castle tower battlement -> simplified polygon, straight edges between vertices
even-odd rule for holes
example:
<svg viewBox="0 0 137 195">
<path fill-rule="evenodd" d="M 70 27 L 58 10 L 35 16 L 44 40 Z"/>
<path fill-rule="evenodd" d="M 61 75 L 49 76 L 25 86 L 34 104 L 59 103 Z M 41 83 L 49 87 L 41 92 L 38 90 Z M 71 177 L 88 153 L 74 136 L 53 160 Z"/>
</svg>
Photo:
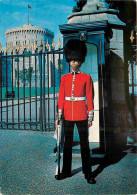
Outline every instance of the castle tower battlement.
<svg viewBox="0 0 137 195">
<path fill-rule="evenodd" d="M 53 44 L 52 43 L 54 36 L 54 32 L 53 32 L 48 29 L 41 27 L 34 26 L 30 24 L 25 24 L 21 27 L 14 28 L 8 29 L 5 33 L 5 34 L 7 41 L 7 47 L 10 48 L 10 44 L 12 43 L 14 51 L 18 44 L 20 48 L 21 48 L 23 44 L 24 44 L 26 48 L 28 47 L 29 43 L 33 45 L 36 40 L 37 47 L 40 48 L 41 46 L 41 41 L 44 44 L 46 44 L 48 38 L 49 44 Z M 22 53 L 21 49 L 19 53 Z M 10 54 L 10 50 L 9 48 L 9 52 Z"/>
</svg>

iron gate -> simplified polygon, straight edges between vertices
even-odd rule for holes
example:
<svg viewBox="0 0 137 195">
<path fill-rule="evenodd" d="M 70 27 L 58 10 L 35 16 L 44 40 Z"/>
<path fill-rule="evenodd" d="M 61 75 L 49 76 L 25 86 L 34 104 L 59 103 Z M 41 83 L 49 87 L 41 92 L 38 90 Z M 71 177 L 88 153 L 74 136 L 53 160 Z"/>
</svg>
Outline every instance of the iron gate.
<svg viewBox="0 0 137 195">
<path fill-rule="evenodd" d="M 0 129 L 13 129 L 36 130 L 45 131 L 54 129 L 54 123 L 56 116 L 56 110 L 59 88 L 62 73 L 63 65 L 63 53 L 62 49 L 55 50 L 55 45 L 53 45 L 52 49 L 49 49 L 48 43 L 45 48 L 46 49 L 41 48 L 40 52 L 36 46 L 34 52 L 25 48 L 22 49 L 22 53 L 19 52 L 19 48 L 18 46 L 14 54 L 12 46 L 10 54 L 8 52 L 8 48 L 5 54 L 1 50 L 0 57 Z"/>
</svg>

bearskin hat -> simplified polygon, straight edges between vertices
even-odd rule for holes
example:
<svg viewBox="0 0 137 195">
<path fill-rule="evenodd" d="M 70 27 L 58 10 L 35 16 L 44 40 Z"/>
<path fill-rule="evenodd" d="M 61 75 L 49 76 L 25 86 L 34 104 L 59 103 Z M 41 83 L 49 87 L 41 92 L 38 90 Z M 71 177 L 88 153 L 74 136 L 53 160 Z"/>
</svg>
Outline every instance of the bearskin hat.
<svg viewBox="0 0 137 195">
<path fill-rule="evenodd" d="M 67 63 L 68 62 L 75 60 L 76 61 L 80 61 L 82 64 L 85 60 L 85 58 L 87 53 L 87 49 L 86 45 L 83 41 L 77 40 L 69 40 L 66 44 L 64 48 L 64 52 Z"/>
</svg>

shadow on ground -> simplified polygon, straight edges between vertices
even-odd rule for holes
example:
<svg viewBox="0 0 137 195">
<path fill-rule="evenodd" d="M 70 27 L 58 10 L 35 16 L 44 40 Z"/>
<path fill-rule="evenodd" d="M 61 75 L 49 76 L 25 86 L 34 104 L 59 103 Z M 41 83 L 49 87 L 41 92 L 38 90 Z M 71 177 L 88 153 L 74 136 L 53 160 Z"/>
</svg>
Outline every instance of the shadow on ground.
<svg viewBox="0 0 137 195">
<path fill-rule="evenodd" d="M 114 152 L 115 153 L 105 155 L 104 158 L 100 159 L 102 158 L 92 158 L 92 166 L 99 164 L 99 165 L 96 170 L 93 171 L 93 176 L 95 177 L 103 171 L 104 169 L 105 168 L 113 164 L 116 164 L 117 163 L 127 155 L 127 152 L 120 151 L 116 153 Z"/>
<path fill-rule="evenodd" d="M 103 158 L 97 157 L 93 157 L 91 158 L 91 162 L 92 166 L 99 165 L 96 170 L 93 171 L 93 176 L 96 177 L 107 167 L 113 164 L 116 164 L 117 163 L 127 155 L 127 151 L 116 151 L 110 154 L 106 154 Z M 79 167 L 79 168 L 72 170 L 72 176 L 82 171 L 82 167 Z M 132 152 L 132 153 L 136 151 L 136 148 L 132 147 L 130 148 L 126 148 L 131 150 L 129 151 Z"/>
</svg>

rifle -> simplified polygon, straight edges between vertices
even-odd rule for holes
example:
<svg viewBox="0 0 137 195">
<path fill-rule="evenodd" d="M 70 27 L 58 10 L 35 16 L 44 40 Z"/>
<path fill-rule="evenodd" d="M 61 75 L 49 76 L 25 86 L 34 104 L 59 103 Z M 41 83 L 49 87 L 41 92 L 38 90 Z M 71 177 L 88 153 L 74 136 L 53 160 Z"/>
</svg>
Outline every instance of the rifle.
<svg viewBox="0 0 137 195">
<path fill-rule="evenodd" d="M 61 144 L 62 130 L 62 125 L 60 124 L 60 120 L 58 121 L 57 130 L 57 155 L 56 168 L 55 177 L 57 180 L 60 173 L 60 158 L 61 148 Z"/>
</svg>

